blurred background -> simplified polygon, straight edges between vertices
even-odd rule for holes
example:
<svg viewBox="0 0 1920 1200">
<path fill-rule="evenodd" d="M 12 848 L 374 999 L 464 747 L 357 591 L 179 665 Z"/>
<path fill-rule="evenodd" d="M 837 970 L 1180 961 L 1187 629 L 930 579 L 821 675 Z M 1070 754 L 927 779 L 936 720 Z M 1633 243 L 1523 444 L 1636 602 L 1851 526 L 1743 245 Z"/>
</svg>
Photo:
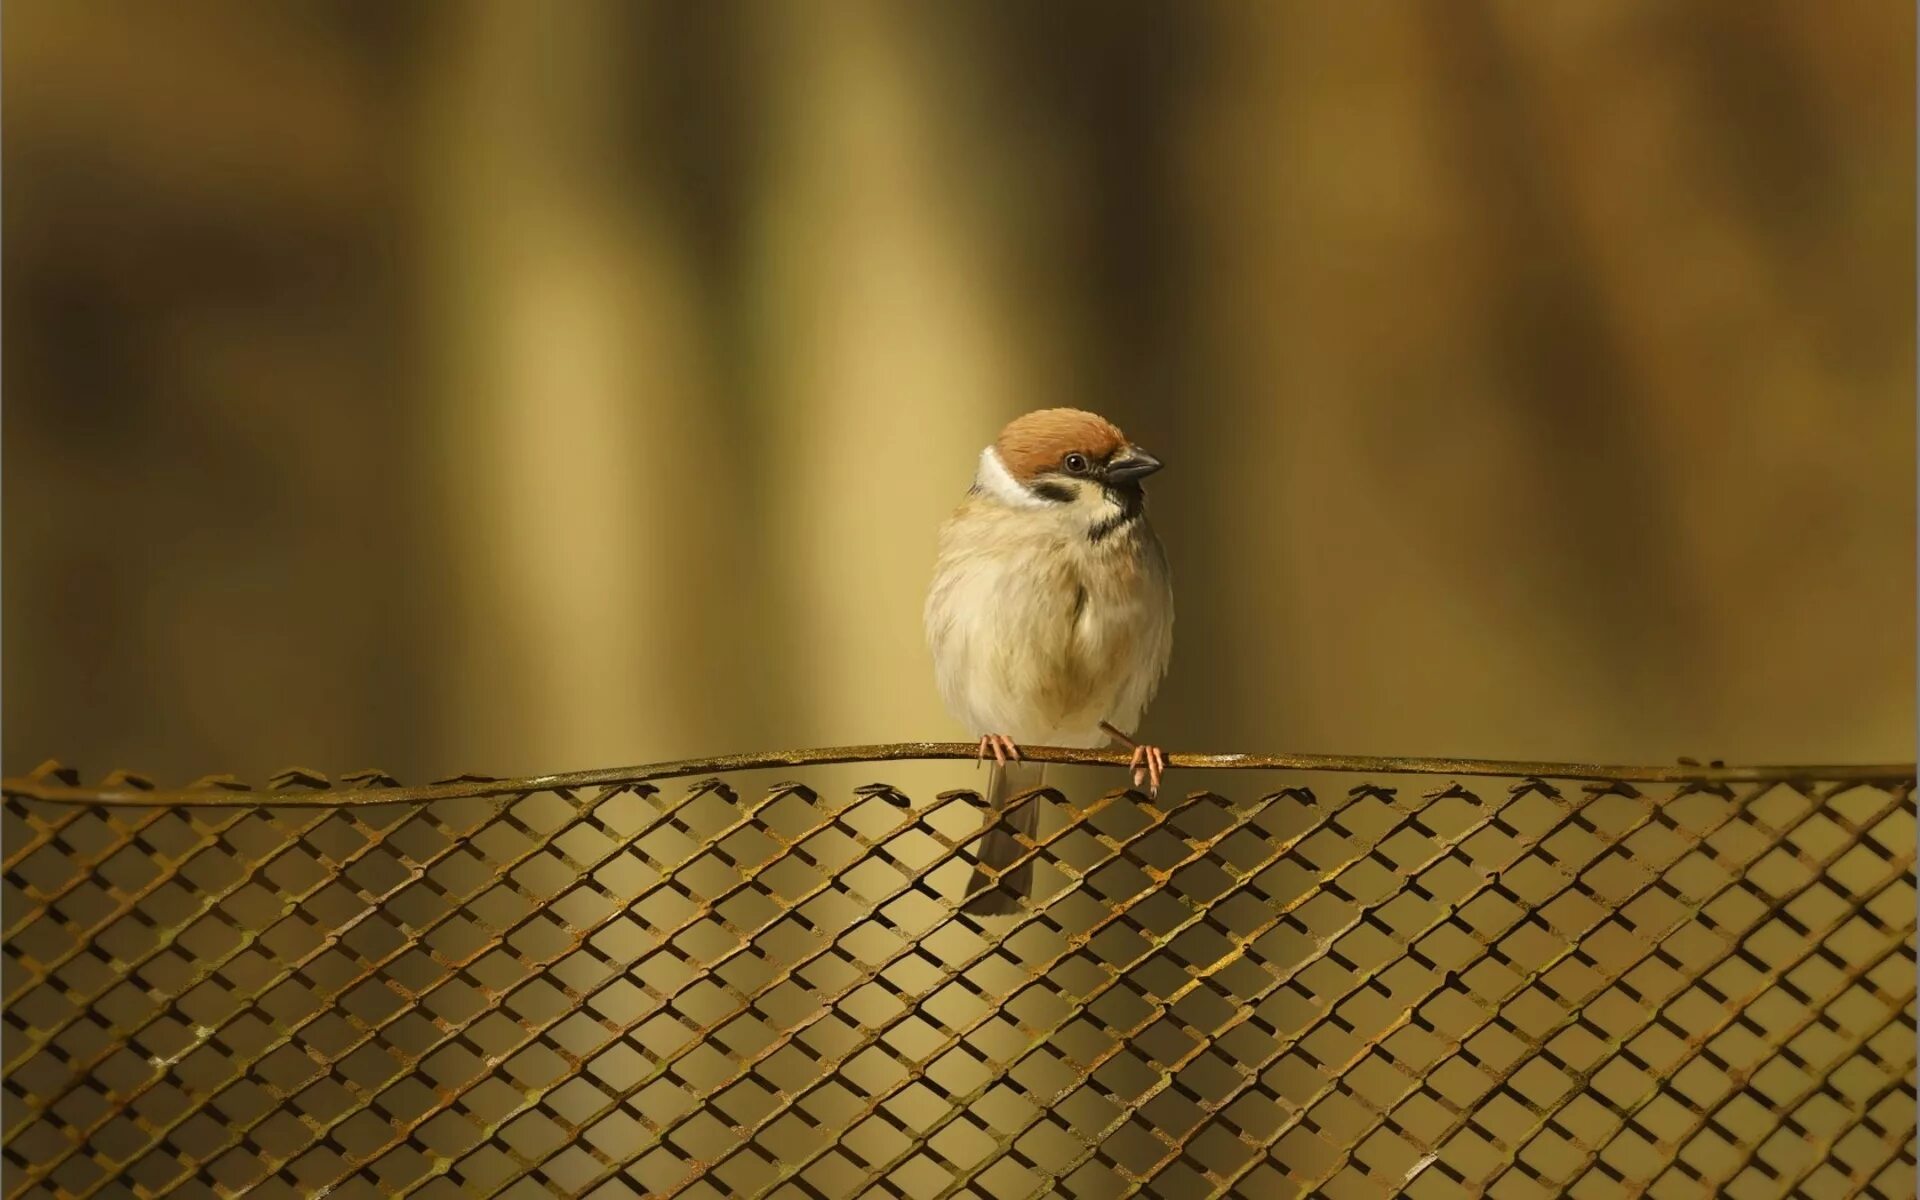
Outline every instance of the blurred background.
<svg viewBox="0 0 1920 1200">
<path fill-rule="evenodd" d="M 1177 576 L 1174 667 L 1144 733 L 1171 748 L 1609 760 L 1908 761 L 1915 755 L 1914 7 L 1889 3 L 1298 5 L 177 3 L 13 1 L 3 11 L 4 769 L 17 774 L 54 755 L 95 777 L 120 766 L 176 783 L 208 772 L 383 767 L 405 780 L 589 768 L 763 748 L 963 736 L 936 698 L 919 622 L 936 532 L 1001 423 L 1058 403 L 1101 410 L 1168 463 L 1150 497 Z"/>
</svg>

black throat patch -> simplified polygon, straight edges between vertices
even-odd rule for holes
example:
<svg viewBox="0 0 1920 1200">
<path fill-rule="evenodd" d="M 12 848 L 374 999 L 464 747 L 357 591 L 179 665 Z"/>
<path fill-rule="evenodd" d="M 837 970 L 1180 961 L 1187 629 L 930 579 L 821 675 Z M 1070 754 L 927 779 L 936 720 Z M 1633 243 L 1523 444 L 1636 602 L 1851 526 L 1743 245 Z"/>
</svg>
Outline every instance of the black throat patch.
<svg viewBox="0 0 1920 1200">
<path fill-rule="evenodd" d="M 1138 521 L 1144 514 L 1144 491 L 1137 485 L 1108 486 L 1107 492 L 1121 506 L 1119 511 L 1090 528 L 1087 535 L 1090 542 L 1097 543 Z"/>
</svg>

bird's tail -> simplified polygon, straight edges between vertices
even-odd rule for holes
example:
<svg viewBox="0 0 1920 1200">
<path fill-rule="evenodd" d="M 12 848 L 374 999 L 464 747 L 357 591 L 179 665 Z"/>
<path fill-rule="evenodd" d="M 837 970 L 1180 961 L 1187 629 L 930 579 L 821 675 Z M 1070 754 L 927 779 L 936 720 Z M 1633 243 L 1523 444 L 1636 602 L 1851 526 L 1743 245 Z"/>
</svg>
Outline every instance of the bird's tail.
<svg viewBox="0 0 1920 1200">
<path fill-rule="evenodd" d="M 976 847 L 976 864 L 968 889 L 965 911 L 974 915 L 1004 915 L 1019 911 L 1018 899 L 1032 892 L 1033 861 L 1031 857 L 1008 869 L 1028 849 L 1015 834 L 1023 835 L 1031 842 L 1037 831 L 1040 799 L 1023 795 L 1043 785 L 1044 764 L 1017 761 L 992 764 L 986 795 L 991 825 Z M 1009 812 L 1009 801 L 1018 802 Z"/>
</svg>

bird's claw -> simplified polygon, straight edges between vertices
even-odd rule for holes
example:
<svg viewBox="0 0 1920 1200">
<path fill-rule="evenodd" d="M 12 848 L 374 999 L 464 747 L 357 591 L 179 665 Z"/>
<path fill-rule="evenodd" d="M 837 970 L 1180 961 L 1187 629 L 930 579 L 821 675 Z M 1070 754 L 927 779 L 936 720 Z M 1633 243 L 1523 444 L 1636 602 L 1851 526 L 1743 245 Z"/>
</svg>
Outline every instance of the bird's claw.
<svg viewBox="0 0 1920 1200">
<path fill-rule="evenodd" d="M 1003 765 L 1010 759 L 1018 762 L 1021 757 L 1017 747 L 1009 736 L 998 734 L 987 734 L 980 739 L 977 757 L 977 764 L 984 761 L 990 748 L 997 764 Z"/>
<path fill-rule="evenodd" d="M 1145 745 L 1135 745 L 1129 765 L 1133 783 L 1137 789 L 1144 781 L 1148 786 L 1148 795 L 1156 798 L 1161 779 L 1166 769 L 1165 754 L 1159 747 Z"/>
</svg>

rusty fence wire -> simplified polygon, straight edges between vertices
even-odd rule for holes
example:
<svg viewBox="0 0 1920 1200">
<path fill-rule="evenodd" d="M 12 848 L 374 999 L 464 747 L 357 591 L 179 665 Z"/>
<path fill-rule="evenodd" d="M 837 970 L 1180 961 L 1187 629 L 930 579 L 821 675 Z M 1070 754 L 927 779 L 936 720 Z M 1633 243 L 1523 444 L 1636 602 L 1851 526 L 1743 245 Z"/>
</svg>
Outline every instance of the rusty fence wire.
<svg viewBox="0 0 1920 1200">
<path fill-rule="evenodd" d="M 5 784 L 4 1191 L 7 1196 L 308 1196 L 1065 1197 L 1910 1197 L 1915 1189 L 1915 828 L 1912 768 L 1626 768 L 1395 760 L 1174 756 L 1170 790 L 1154 802 L 1083 766 L 1087 786 L 1040 791 L 1034 897 L 1013 917 L 973 917 L 958 910 L 984 814 L 975 792 L 808 787 L 807 772 L 829 763 L 970 756 L 972 747 L 918 744 L 758 756 L 524 780 L 459 779 L 410 790 L 375 772 L 337 782 L 291 770 L 257 793 L 224 778 L 169 792 L 120 773 L 91 788 L 55 765 Z M 1051 762 L 1114 763 L 1107 753 L 1041 752 Z"/>
</svg>

